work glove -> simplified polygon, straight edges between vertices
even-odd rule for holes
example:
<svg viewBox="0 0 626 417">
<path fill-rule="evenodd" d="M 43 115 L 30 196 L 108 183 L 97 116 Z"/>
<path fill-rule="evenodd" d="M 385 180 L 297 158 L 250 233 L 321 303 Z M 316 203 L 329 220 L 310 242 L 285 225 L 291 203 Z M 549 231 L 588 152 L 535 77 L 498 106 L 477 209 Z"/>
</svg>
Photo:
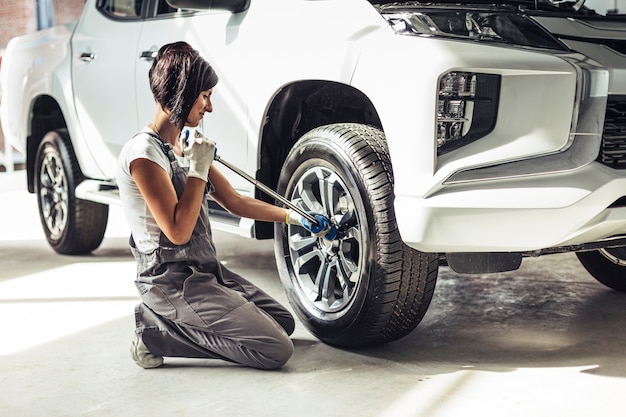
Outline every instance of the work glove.
<svg viewBox="0 0 626 417">
<path fill-rule="evenodd" d="M 188 177 L 195 177 L 207 182 L 208 178 L 208 172 L 211 165 L 214 160 L 216 152 L 216 144 L 207 138 L 200 132 L 195 129 L 185 129 L 181 135 L 181 146 L 184 156 L 189 160 L 189 168 Z"/>
<path fill-rule="evenodd" d="M 317 221 L 316 224 L 311 222 L 310 220 L 293 210 L 289 210 L 287 216 L 287 223 L 293 225 L 298 225 L 303 227 L 317 237 L 323 237 L 329 240 L 333 240 L 337 234 L 336 228 L 332 225 L 327 217 L 321 214 L 309 212 Z"/>
</svg>

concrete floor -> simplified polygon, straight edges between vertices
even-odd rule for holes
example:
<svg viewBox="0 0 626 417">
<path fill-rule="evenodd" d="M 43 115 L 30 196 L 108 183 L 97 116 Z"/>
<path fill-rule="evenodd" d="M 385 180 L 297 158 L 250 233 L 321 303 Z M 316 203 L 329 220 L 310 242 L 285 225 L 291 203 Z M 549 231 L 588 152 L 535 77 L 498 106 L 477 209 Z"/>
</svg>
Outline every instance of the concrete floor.
<svg viewBox="0 0 626 417">
<path fill-rule="evenodd" d="M 441 268 L 434 300 L 423 322 L 406 338 L 384 346 L 356 351 L 339 350 L 319 342 L 299 324 L 293 337 L 296 348 L 291 360 L 281 371 L 257 371 L 217 361 L 166 359 L 166 366 L 152 371 L 138 368 L 127 354 L 133 329 L 132 310 L 138 299 L 132 282 L 135 265 L 126 245 L 127 229 L 119 208 L 111 208 L 111 219 L 103 246 L 88 257 L 57 256 L 46 244 L 39 226 L 35 197 L 24 191 L 24 175 L 21 171 L 0 176 L 0 416 L 279 416 L 370 417 L 548 416 L 553 417 L 624 416 L 626 412 L 622 398 L 626 389 L 626 295 L 607 289 L 588 275 L 570 253 L 526 260 L 518 272 L 466 277 Z M 222 261 L 287 303 L 276 273 L 271 241 L 257 242 L 218 233 L 216 241 Z"/>
</svg>

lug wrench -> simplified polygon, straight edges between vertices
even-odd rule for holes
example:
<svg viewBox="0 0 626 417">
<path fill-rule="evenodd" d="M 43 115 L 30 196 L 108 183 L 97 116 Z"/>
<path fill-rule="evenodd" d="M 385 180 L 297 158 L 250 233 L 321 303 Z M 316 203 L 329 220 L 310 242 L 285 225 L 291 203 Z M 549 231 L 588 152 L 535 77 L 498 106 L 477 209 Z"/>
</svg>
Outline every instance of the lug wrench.
<svg viewBox="0 0 626 417">
<path fill-rule="evenodd" d="M 291 209 L 308 219 L 313 224 L 318 224 L 318 223 L 314 216 L 308 213 L 284 197 L 238 168 L 222 158 L 218 155 L 214 155 L 214 160 L 219 162 L 231 170 L 251 183 L 257 188 L 264 192 L 271 197 L 281 202 Z"/>
</svg>

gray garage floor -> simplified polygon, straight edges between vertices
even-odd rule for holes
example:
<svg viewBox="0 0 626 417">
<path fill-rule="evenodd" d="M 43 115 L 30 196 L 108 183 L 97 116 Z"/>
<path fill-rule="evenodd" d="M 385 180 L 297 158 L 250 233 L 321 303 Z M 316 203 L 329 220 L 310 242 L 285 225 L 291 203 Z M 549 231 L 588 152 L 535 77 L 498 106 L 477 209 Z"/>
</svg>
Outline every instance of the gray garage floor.
<svg viewBox="0 0 626 417">
<path fill-rule="evenodd" d="M 128 349 L 133 328 L 132 310 L 137 298 L 132 282 L 135 265 L 126 245 L 127 230 L 119 208 L 113 208 L 104 245 L 90 257 L 56 256 L 42 239 L 34 196 L 24 192 L 24 173 L 0 174 L 0 416 L 326 416 L 392 417 L 493 416 L 621 416 L 626 415 L 623 398 L 626 387 L 626 296 L 607 289 L 590 277 L 570 254 L 526 260 L 518 272 L 481 276 L 460 276 L 442 267 L 434 300 L 423 322 L 405 339 L 380 347 L 356 351 L 338 350 L 317 341 L 300 324 L 294 335 L 296 351 L 289 363 L 280 371 L 262 372 L 216 361 L 166 360 L 166 366 L 155 370 L 140 370 L 129 358 Z M 255 242 L 218 233 L 215 239 L 223 262 L 261 285 L 280 300 L 286 302 L 275 269 L 271 242 Z"/>
</svg>

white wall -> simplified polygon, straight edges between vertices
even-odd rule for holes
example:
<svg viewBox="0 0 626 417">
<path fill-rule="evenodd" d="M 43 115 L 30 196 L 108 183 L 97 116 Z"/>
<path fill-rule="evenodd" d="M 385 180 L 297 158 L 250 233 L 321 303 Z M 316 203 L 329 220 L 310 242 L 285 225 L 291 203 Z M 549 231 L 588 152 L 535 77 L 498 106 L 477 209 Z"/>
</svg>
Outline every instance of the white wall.
<svg viewBox="0 0 626 417">
<path fill-rule="evenodd" d="M 594 10 L 601 14 L 606 14 L 607 10 L 618 9 L 621 14 L 626 14 L 626 0 L 587 0 L 584 5 Z"/>
</svg>

